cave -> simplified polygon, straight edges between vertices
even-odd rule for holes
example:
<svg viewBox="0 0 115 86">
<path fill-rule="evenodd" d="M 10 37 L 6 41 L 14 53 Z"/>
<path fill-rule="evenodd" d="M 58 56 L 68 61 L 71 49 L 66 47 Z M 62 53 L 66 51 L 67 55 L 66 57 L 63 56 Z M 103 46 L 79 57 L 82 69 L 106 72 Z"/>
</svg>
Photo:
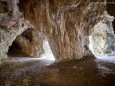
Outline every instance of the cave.
<svg viewBox="0 0 115 86">
<path fill-rule="evenodd" d="M 115 11 L 114 13 L 115 5 L 115 0 L 1 0 L 0 3 L 0 86 L 77 86 L 115 86 L 115 28 Z"/>
<path fill-rule="evenodd" d="M 89 37 L 90 44 L 89 45 L 90 49 L 95 56 L 96 57 L 99 59 L 107 60 L 111 62 L 114 61 L 115 61 L 114 57 L 115 55 L 114 51 L 115 47 L 114 48 L 114 43 L 115 33 L 114 35 L 115 31 L 115 26 L 114 22 L 115 22 L 114 18 L 115 14 L 113 10 L 115 7 L 114 2 L 113 4 L 111 0 L 111 3 L 109 0 L 107 3 L 107 12 L 105 12 L 105 19 L 102 21 L 101 21 L 93 27 L 93 29 L 92 33 Z M 111 15 L 108 15 L 109 14 Z"/>
<path fill-rule="evenodd" d="M 9 57 L 21 57 L 28 56 L 24 54 L 21 49 L 19 45 L 14 42 L 13 42 L 11 46 L 9 47 L 8 54 Z"/>
<path fill-rule="evenodd" d="M 40 57 L 45 58 L 55 60 L 51 49 L 50 48 L 49 42 L 48 42 L 47 38 L 43 37 L 45 38 L 43 38 L 42 34 L 41 34 L 36 30 L 33 28 L 29 28 L 27 29 L 21 33 L 21 34 L 17 36 L 15 40 L 13 42 L 11 46 L 9 47 L 8 52 L 8 57 L 29 57 L 38 58 L 42 58 Z"/>
</svg>

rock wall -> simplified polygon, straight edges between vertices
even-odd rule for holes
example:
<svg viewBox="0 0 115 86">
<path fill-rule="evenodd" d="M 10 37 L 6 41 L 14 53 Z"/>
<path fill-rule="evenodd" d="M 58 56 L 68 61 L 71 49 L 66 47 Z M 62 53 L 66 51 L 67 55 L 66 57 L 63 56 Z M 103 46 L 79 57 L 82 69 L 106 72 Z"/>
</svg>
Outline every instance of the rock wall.
<svg viewBox="0 0 115 86">
<path fill-rule="evenodd" d="M 28 19 L 31 23 L 37 29 L 41 32 L 45 34 L 48 38 L 49 43 L 51 47 L 52 51 L 54 55 L 57 60 L 68 59 L 78 59 L 86 55 L 91 55 L 91 53 L 88 47 L 89 42 L 88 35 L 90 34 L 91 30 L 92 27 L 98 23 L 101 19 L 100 15 L 101 16 L 104 13 L 105 9 L 105 0 L 98 0 L 100 1 L 92 0 L 20 0 L 19 7 L 20 7 L 20 11 L 24 13 L 26 19 Z"/>
<path fill-rule="evenodd" d="M 7 58 L 7 54 L 8 52 L 9 46 L 11 46 L 13 41 L 15 40 L 18 35 L 19 35 L 27 29 L 30 28 L 35 28 L 28 22 L 30 21 L 25 20 L 23 16 L 23 14 L 21 14 L 18 8 L 18 0 L 0 0 L 0 59 L 2 59 Z"/>
<path fill-rule="evenodd" d="M 115 1 L 113 0 L 107 0 L 106 7 L 107 5 L 107 12 L 106 12 L 102 15 L 103 19 L 97 24 L 93 27 L 92 33 L 90 37 L 89 36 L 90 40 L 90 47 L 92 51 L 96 58 L 112 62 L 115 60 L 115 33 L 114 35 L 115 31 L 115 18 L 114 20 L 115 16 L 115 10 L 114 12 L 115 6 Z"/>
<path fill-rule="evenodd" d="M 41 53 L 42 55 L 44 51 L 43 50 L 43 35 L 41 34 L 36 30 L 32 28 L 28 28 L 28 29 L 21 34 L 22 35 L 17 36 L 17 37 L 14 42 L 18 45 L 19 45 L 20 49 L 21 47 L 22 52 L 29 56 L 36 57 L 40 57 Z"/>
</svg>

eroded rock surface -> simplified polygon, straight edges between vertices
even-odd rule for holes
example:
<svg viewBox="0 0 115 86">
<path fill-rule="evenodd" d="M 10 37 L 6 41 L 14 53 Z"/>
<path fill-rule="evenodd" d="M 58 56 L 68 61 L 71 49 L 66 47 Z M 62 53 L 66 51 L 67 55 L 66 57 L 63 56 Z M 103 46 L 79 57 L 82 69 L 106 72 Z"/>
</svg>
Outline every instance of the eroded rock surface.
<svg viewBox="0 0 115 86">
<path fill-rule="evenodd" d="M 92 54 L 91 53 L 88 47 L 89 41 L 88 36 L 90 33 L 91 28 L 101 20 L 100 16 L 104 13 L 105 7 L 105 5 L 104 0 L 100 0 L 100 2 L 92 0 L 46 0 L 20 0 L 20 2 L 19 4 L 21 12 L 23 12 L 25 16 L 25 18 L 29 20 L 35 27 L 37 29 L 41 32 L 45 33 L 48 38 L 49 43 L 51 47 L 53 53 L 56 59 L 60 60 L 61 59 L 78 59 L 86 55 Z"/>
<path fill-rule="evenodd" d="M 38 57 L 42 54 L 43 54 L 43 35 L 41 34 L 36 30 L 32 28 L 30 28 L 28 29 L 21 34 L 22 35 L 17 36 L 16 40 L 14 41 L 17 45 L 18 44 L 22 51 L 23 52 L 27 55 L 29 56 Z"/>
<path fill-rule="evenodd" d="M 30 28 L 34 27 L 26 20 L 24 18 L 20 12 L 19 13 L 18 5 L 17 7 L 18 1 L 16 0 L 1 0 L 0 3 L 0 59 L 5 58 L 7 57 L 7 53 L 8 53 L 9 46 L 11 46 L 13 41 L 15 40 L 18 35 L 19 35 L 24 31 L 29 28 Z"/>
<path fill-rule="evenodd" d="M 0 3 L 0 27 L 1 43 L 0 41 L 1 49 L 1 59 L 2 57 L 6 57 L 7 53 L 9 47 L 16 38 L 16 36 L 21 47 L 24 46 L 25 49 L 22 49 L 24 52 L 30 55 L 39 55 L 37 54 L 41 49 L 36 48 L 38 42 L 35 42 L 37 38 L 33 36 L 36 33 L 32 34 L 33 38 L 28 38 L 24 37 L 20 34 L 26 30 L 28 28 L 34 27 L 36 29 L 47 38 L 50 45 L 52 51 L 54 55 L 57 60 L 70 59 L 78 59 L 83 57 L 84 56 L 92 54 L 88 47 L 89 43 L 89 37 L 88 37 L 92 32 L 92 28 L 100 22 L 104 20 L 105 18 L 101 16 L 103 16 L 106 10 L 108 11 L 108 3 L 107 5 L 107 10 L 106 8 L 106 0 L 101 0 L 97 1 L 93 0 L 57 0 L 29 0 L 1 0 Z M 31 21 L 30 22 L 33 26 L 30 25 L 27 20 Z M 115 12 L 111 12 L 111 9 L 109 13 L 115 14 L 113 13 Z M 35 41 L 31 44 L 32 39 Z M 41 47 L 42 43 L 39 43 L 40 47 Z M 27 46 L 31 45 L 31 48 Z M 33 53 L 35 50 L 37 53 Z M 17 37 L 17 35 L 20 35 L 20 36 Z M 15 35 L 12 34 L 16 33 L 15 34 Z M 42 42 L 40 38 L 40 41 Z M 113 39 L 112 37 L 111 40 Z"/>
</svg>

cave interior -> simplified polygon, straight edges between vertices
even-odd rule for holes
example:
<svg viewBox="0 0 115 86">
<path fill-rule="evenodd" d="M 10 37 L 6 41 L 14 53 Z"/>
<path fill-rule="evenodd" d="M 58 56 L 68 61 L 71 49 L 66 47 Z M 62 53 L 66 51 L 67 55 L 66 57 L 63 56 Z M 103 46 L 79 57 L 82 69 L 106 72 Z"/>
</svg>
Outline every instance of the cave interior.
<svg viewBox="0 0 115 86">
<path fill-rule="evenodd" d="M 115 86 L 115 27 L 115 0 L 0 0 L 0 74 L 0 86 L 77 86 Z"/>
</svg>

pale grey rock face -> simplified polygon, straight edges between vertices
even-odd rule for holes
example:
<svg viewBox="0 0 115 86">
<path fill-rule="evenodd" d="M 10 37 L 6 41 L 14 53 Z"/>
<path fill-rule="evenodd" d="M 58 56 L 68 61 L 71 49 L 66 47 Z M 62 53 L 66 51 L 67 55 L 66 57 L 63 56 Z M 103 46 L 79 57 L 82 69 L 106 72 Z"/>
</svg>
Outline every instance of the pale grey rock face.
<svg viewBox="0 0 115 86">
<path fill-rule="evenodd" d="M 5 58 L 7 57 L 7 53 L 9 48 L 9 46 L 11 46 L 13 41 L 15 40 L 18 35 L 19 35 L 24 31 L 29 28 L 32 28 L 33 27 L 29 22 L 25 20 L 21 13 L 20 13 L 17 5 L 15 4 L 17 4 L 17 0 L 1 0 L 0 3 L 1 4 L 0 9 L 2 9 L 3 11 L 0 11 L 0 59 Z M 6 10 L 7 8 L 7 11 L 5 11 Z"/>
</svg>

